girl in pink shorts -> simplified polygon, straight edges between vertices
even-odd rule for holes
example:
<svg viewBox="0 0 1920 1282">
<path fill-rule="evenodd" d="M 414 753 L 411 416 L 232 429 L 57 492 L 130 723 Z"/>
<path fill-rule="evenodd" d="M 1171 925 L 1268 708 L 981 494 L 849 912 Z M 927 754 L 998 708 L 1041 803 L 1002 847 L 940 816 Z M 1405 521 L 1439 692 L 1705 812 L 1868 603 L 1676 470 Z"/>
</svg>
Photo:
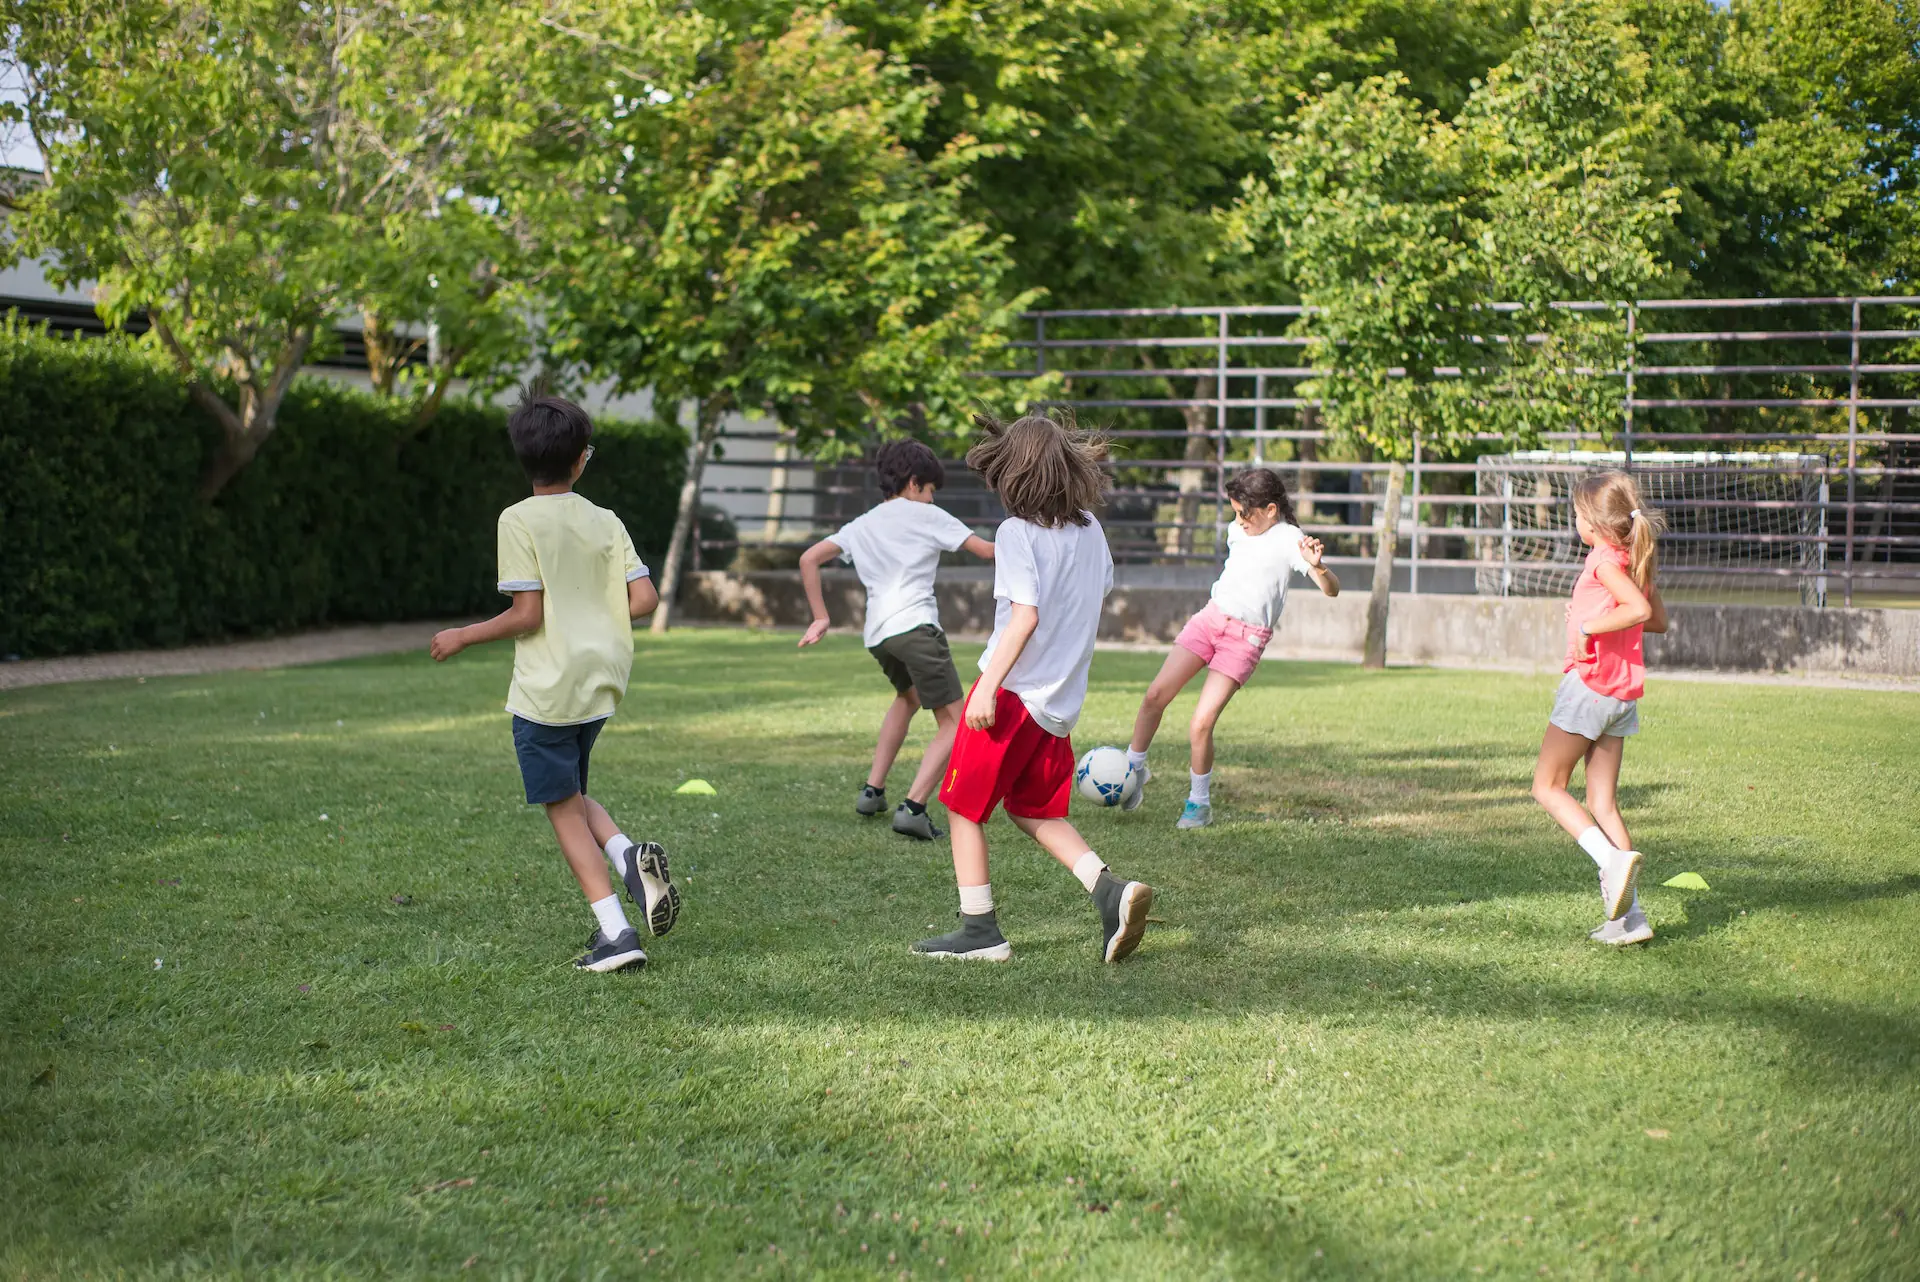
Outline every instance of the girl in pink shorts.
<svg viewBox="0 0 1920 1282">
<path fill-rule="evenodd" d="M 1214 756 L 1213 729 L 1226 704 L 1251 676 L 1277 624 L 1292 572 L 1308 575 L 1329 598 L 1339 593 L 1339 581 L 1322 562 L 1323 544 L 1299 530 L 1293 505 L 1277 472 L 1266 468 L 1249 468 L 1234 475 L 1225 488 L 1236 518 L 1228 531 L 1228 557 L 1207 605 L 1189 620 L 1141 702 L 1128 754 L 1130 764 L 1148 780 L 1147 751 L 1169 704 L 1199 671 L 1208 673 L 1190 724 L 1191 789 L 1176 827 L 1201 828 L 1211 822 L 1210 787 Z M 1144 794 L 1143 788 L 1124 807 L 1137 808 Z"/>
</svg>

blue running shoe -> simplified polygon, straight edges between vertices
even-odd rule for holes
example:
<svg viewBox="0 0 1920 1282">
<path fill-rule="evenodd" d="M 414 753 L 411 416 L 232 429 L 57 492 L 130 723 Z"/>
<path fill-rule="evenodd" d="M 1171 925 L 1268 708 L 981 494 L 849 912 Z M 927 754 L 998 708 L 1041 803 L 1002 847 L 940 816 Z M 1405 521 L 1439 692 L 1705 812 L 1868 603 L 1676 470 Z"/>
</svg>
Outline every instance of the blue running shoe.
<svg viewBox="0 0 1920 1282">
<path fill-rule="evenodd" d="M 1181 815 L 1176 824 L 1177 829 L 1193 829 L 1211 825 L 1211 805 L 1204 803 L 1197 803 L 1189 799 L 1184 805 Z"/>
</svg>

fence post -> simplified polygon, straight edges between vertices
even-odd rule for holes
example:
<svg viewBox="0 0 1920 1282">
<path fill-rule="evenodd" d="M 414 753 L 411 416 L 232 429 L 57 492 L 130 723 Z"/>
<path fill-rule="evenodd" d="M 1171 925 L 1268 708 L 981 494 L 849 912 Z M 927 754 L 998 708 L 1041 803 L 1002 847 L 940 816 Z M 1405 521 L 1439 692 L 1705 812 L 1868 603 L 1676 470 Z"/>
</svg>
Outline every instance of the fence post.
<svg viewBox="0 0 1920 1282">
<path fill-rule="evenodd" d="M 1035 324 L 1036 343 L 1035 350 L 1035 375 L 1040 375 L 1046 372 L 1045 344 L 1046 332 L 1046 321 L 1044 315 L 1035 315 Z"/>
<path fill-rule="evenodd" d="M 1412 531 L 1410 553 L 1410 595 L 1419 595 L 1420 540 L 1421 536 L 1422 446 L 1420 433 L 1416 429 L 1413 435 L 1412 470 Z"/>
<path fill-rule="evenodd" d="M 1224 515 L 1227 510 L 1225 483 L 1227 428 L 1227 381 L 1229 318 L 1224 308 L 1219 312 L 1215 396 L 1216 420 L 1216 500 L 1215 513 L 1216 539 L 1215 556 L 1223 562 L 1226 554 L 1226 521 Z"/>
<path fill-rule="evenodd" d="M 1259 374 L 1255 380 L 1255 435 L 1253 447 L 1253 462 L 1256 467 L 1265 463 L 1264 451 L 1264 435 L 1267 425 L 1267 409 L 1266 404 L 1267 382 L 1265 374 Z"/>
<path fill-rule="evenodd" d="M 1852 607 L 1856 485 L 1858 462 L 1858 420 L 1860 383 L 1861 303 L 1857 297 L 1852 302 L 1849 371 L 1846 538 L 1844 578 L 1844 605 Z"/>
<path fill-rule="evenodd" d="M 1501 593 L 1502 598 L 1510 596 L 1512 579 L 1511 558 L 1513 525 L 1512 518 L 1512 474 L 1507 465 L 1502 468 L 1502 493 L 1503 499 Z"/>
<path fill-rule="evenodd" d="M 1633 439 L 1635 424 L 1634 400 L 1636 388 L 1635 370 L 1637 354 L 1637 308 L 1629 302 L 1626 309 L 1625 329 L 1627 345 L 1625 377 L 1623 451 L 1625 469 L 1631 470 L 1633 458 Z"/>
</svg>

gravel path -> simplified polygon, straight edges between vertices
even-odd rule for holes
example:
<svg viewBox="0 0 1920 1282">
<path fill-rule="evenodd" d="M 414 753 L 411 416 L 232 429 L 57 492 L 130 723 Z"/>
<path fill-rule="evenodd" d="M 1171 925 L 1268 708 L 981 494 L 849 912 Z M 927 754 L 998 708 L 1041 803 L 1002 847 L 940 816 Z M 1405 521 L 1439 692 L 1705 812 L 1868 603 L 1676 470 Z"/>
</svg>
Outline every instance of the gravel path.
<svg viewBox="0 0 1920 1282">
<path fill-rule="evenodd" d="M 362 625 L 322 629 L 282 637 L 172 649 L 123 652 L 0 663 L 0 690 L 101 679 L 199 674 L 235 670 L 277 668 L 425 648 L 435 631 L 470 619 Z"/>
</svg>

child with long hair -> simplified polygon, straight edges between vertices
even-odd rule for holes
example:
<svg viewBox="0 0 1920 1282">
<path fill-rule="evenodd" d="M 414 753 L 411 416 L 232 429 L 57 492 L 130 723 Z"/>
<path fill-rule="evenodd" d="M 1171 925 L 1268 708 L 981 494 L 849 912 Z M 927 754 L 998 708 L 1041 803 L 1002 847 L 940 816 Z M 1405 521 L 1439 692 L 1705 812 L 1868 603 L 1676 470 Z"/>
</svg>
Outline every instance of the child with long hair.
<svg viewBox="0 0 1920 1282">
<path fill-rule="evenodd" d="M 1590 938 L 1615 946 L 1645 942 L 1654 934 L 1639 903 L 1636 885 L 1642 862 L 1617 808 L 1617 789 L 1625 738 L 1639 732 L 1638 708 L 1644 685 L 1643 632 L 1665 633 L 1669 621 L 1654 578 L 1658 535 L 1665 526 L 1660 514 L 1645 506 L 1634 480 L 1625 472 L 1610 470 L 1587 475 L 1573 489 L 1577 535 L 1591 548 L 1566 609 L 1567 649 L 1564 671 L 1537 762 L 1531 794 L 1596 862 L 1606 919 Z M 1586 806 L 1567 790 L 1574 766 L 1585 761 Z"/>
<path fill-rule="evenodd" d="M 1204 669 L 1208 674 L 1190 722 L 1190 792 L 1176 826 L 1187 830 L 1211 823 L 1211 776 L 1214 760 L 1214 727 L 1229 701 L 1254 672 L 1278 622 L 1292 573 L 1308 575 L 1329 598 L 1339 594 L 1339 580 L 1323 563 L 1323 545 L 1298 528 L 1293 504 L 1277 472 L 1258 466 L 1237 472 L 1224 487 L 1236 517 L 1228 530 L 1228 556 L 1206 606 L 1189 620 L 1141 702 L 1128 752 L 1129 763 L 1142 774 L 1142 786 L 1124 806 L 1136 810 L 1144 795 L 1148 750 L 1168 705 Z"/>
<path fill-rule="evenodd" d="M 955 737 L 940 799 L 949 813 L 961 922 L 959 930 L 912 944 L 913 952 L 934 957 L 1005 961 L 1012 951 L 1000 929 L 990 885 L 984 823 L 1003 804 L 1013 824 L 1076 875 L 1101 916 L 1101 960 L 1114 964 L 1132 953 L 1143 937 L 1154 892 L 1147 884 L 1115 877 L 1067 819 L 1076 761 L 1069 736 L 1081 713 L 1104 598 L 1112 588 L 1112 562 L 1103 529 L 1093 513 L 1108 489 L 1104 443 L 1044 414 L 1029 414 L 1009 424 L 978 415 L 985 437 L 967 454 L 967 463 L 1000 498 L 1009 514 L 994 537 L 996 621 Z"/>
</svg>

